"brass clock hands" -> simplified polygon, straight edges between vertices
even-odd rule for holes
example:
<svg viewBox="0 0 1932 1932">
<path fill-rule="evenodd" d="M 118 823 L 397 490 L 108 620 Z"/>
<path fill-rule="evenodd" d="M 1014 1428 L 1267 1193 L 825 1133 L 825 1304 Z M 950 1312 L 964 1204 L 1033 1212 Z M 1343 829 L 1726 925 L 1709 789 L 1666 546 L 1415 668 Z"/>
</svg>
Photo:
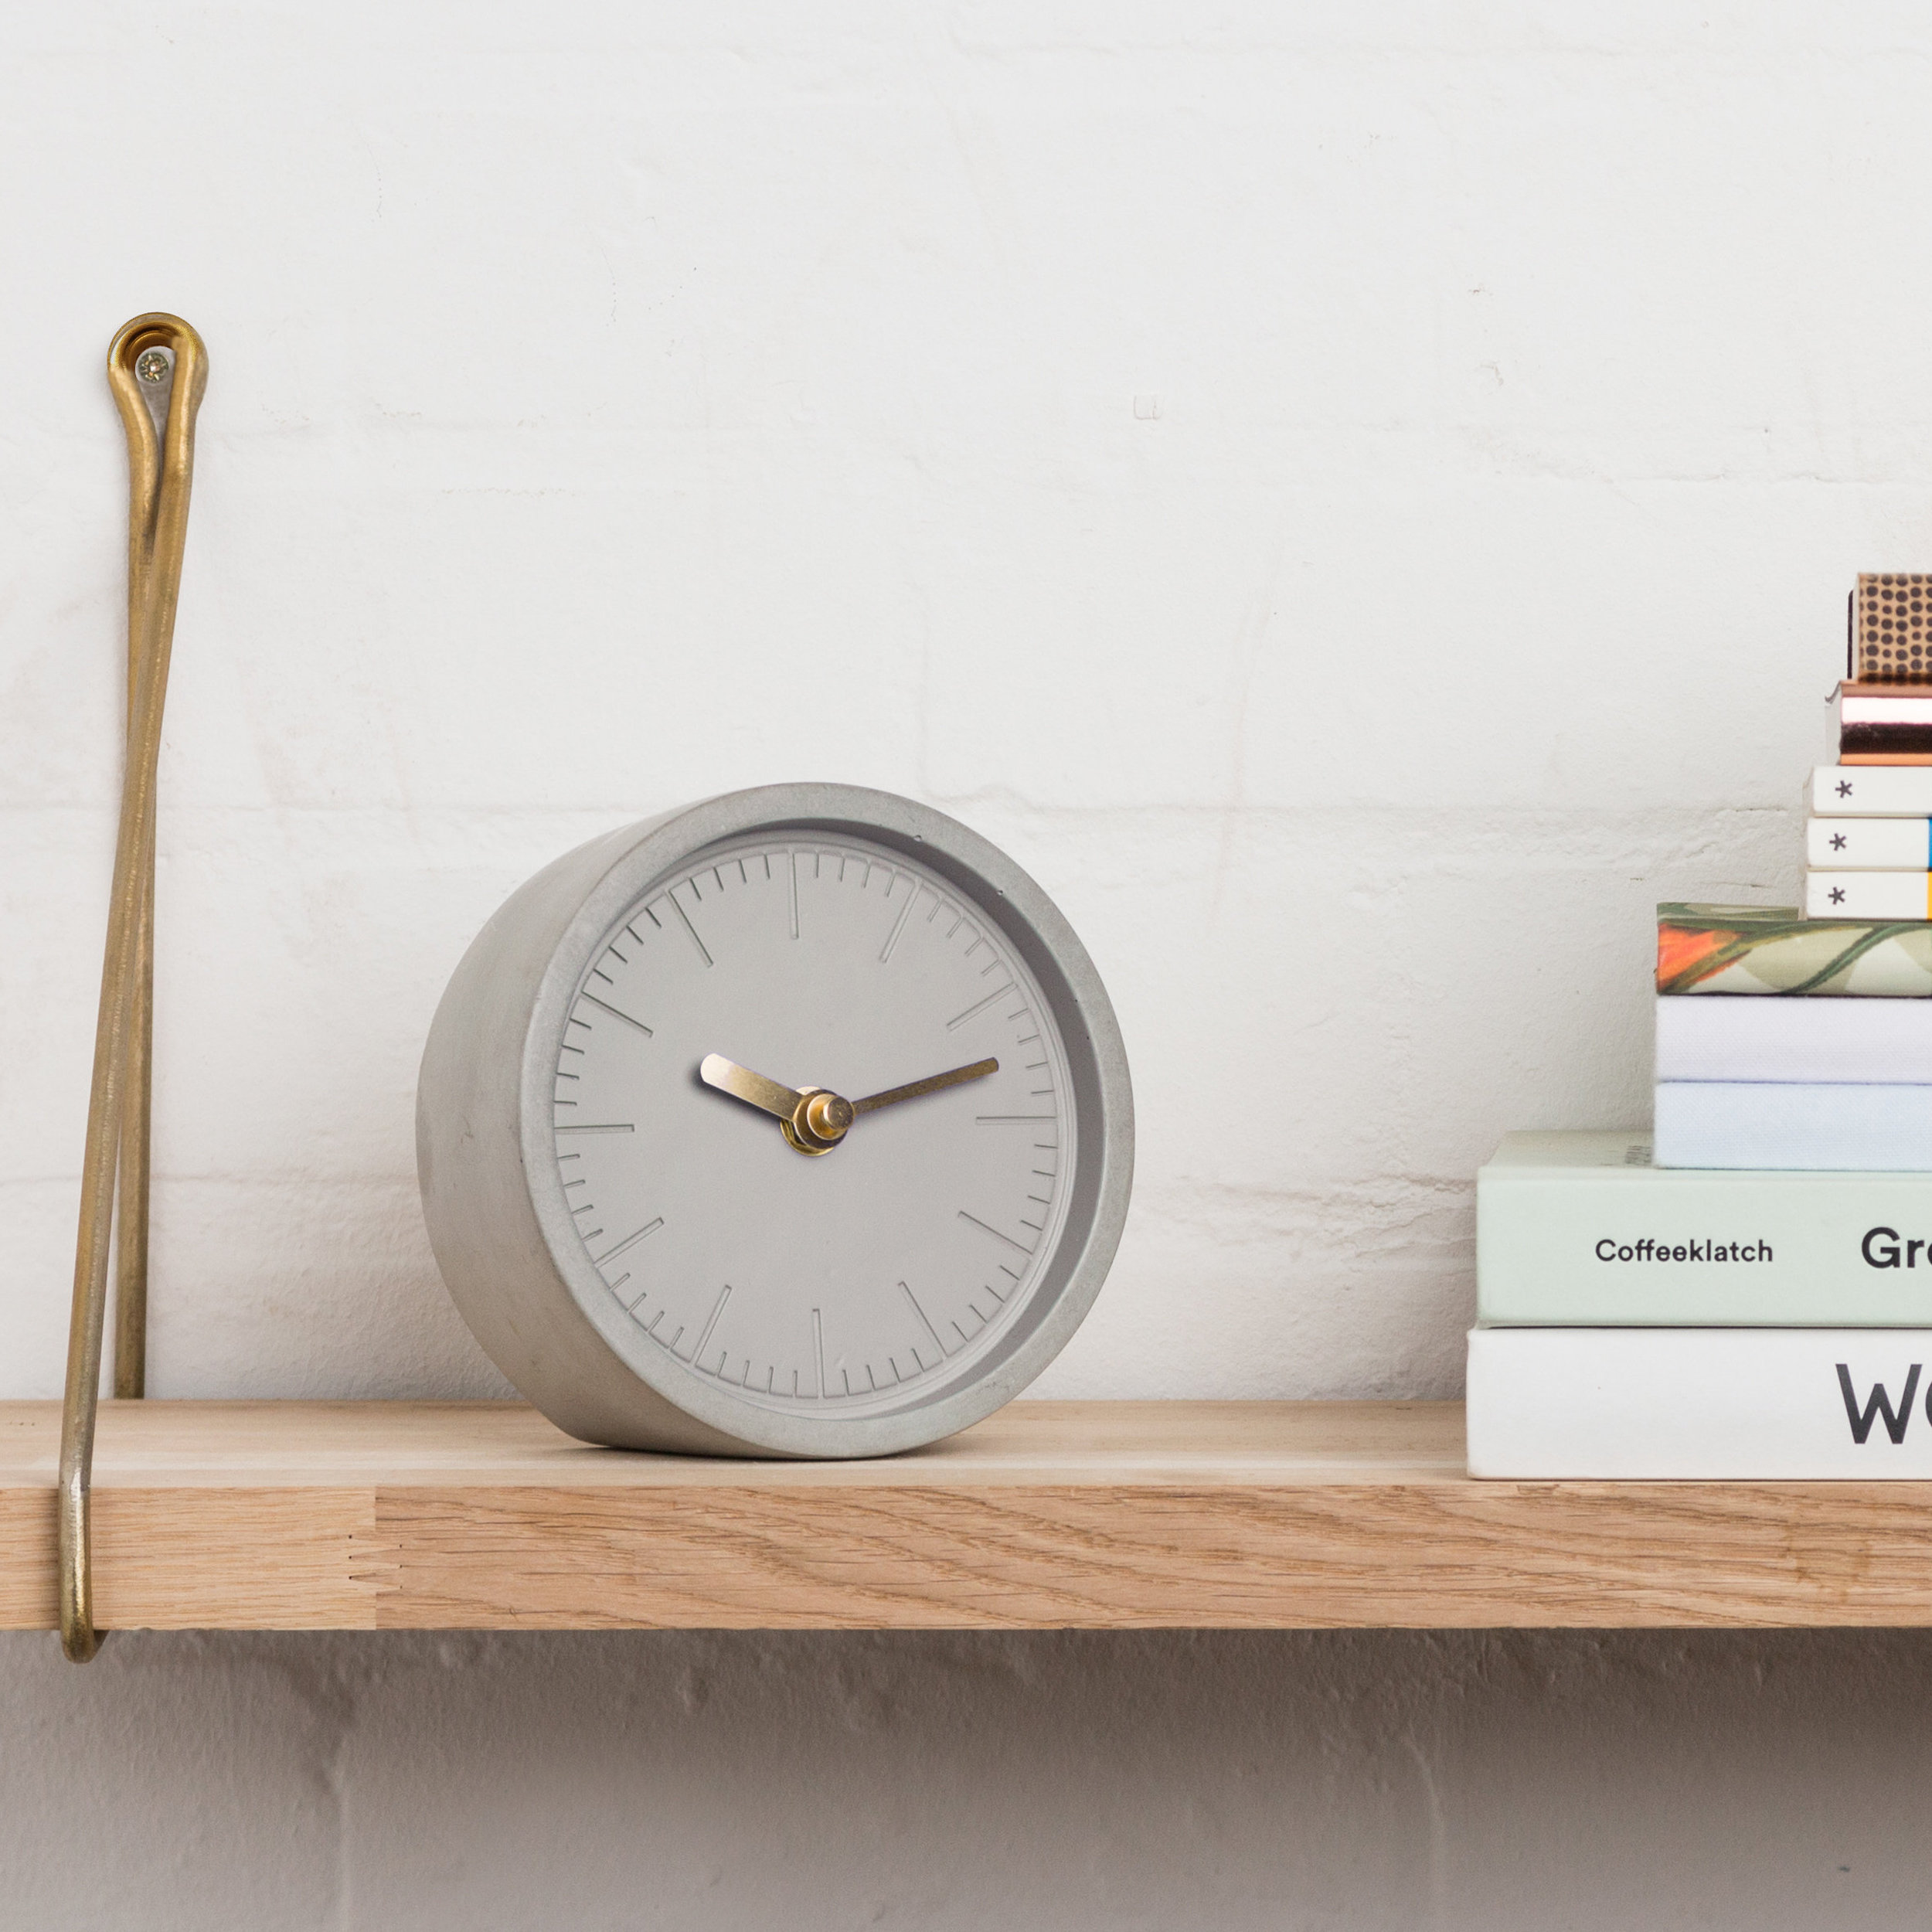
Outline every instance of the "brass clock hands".
<svg viewBox="0 0 1932 1932">
<path fill-rule="evenodd" d="M 804 1096 L 714 1053 L 707 1055 L 700 1063 L 698 1073 L 704 1083 L 782 1119 L 790 1119 Z"/>
<path fill-rule="evenodd" d="M 828 1153 L 842 1141 L 858 1115 L 985 1077 L 998 1070 L 998 1061 L 992 1057 L 852 1101 L 820 1087 L 792 1090 L 713 1053 L 702 1060 L 698 1072 L 704 1083 L 777 1117 L 787 1142 L 800 1152 L 815 1155 Z"/>
<path fill-rule="evenodd" d="M 862 1114 L 902 1101 L 984 1077 L 998 1070 L 998 1060 L 990 1058 L 866 1097 L 851 1104 L 854 1114 Z"/>
</svg>

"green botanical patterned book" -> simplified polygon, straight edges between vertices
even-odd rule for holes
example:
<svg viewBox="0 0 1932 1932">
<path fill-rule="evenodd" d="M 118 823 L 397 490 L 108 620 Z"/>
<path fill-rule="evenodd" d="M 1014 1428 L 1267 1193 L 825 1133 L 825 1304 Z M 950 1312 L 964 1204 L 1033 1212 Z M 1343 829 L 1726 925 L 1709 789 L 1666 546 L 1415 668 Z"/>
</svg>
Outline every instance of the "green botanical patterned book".
<svg viewBox="0 0 1932 1932">
<path fill-rule="evenodd" d="M 1733 906 L 1666 903 L 1658 906 L 1657 991 L 1661 994 L 1932 997 L 1932 920 L 1807 920 L 1794 907 Z"/>
</svg>

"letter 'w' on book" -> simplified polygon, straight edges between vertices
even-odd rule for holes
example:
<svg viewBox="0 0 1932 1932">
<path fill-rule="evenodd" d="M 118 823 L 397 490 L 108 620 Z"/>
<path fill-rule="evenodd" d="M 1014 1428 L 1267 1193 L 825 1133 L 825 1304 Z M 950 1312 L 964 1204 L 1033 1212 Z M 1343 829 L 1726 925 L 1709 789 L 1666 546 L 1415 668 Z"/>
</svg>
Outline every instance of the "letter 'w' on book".
<svg viewBox="0 0 1932 1932">
<path fill-rule="evenodd" d="M 1910 1364 L 1898 1410 L 1894 1411 L 1883 1383 L 1875 1383 L 1862 1411 L 1859 1407 L 1848 1364 L 1841 1362 L 1835 1366 L 1844 1405 L 1855 1444 L 1863 1444 L 1869 1440 L 1875 1417 L 1882 1414 L 1886 1433 L 1893 1445 L 1902 1445 L 1911 1417 L 1921 1371 L 1920 1363 Z"/>
<path fill-rule="evenodd" d="M 1915 1412 L 1923 1396 L 1924 1329 L 1737 1329 L 1481 1328 L 1469 1337 L 1467 1419 L 1469 1469 L 1474 1476 L 1531 1479 L 1927 1479 L 1932 1477 L 1932 1426 Z"/>
</svg>

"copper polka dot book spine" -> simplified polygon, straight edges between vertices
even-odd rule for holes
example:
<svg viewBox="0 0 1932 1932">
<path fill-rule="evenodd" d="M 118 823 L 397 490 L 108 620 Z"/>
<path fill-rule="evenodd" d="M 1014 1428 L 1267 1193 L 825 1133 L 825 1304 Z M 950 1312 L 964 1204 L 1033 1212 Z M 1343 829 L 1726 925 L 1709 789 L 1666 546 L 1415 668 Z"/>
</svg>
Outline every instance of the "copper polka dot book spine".
<svg viewBox="0 0 1932 1932">
<path fill-rule="evenodd" d="M 1853 593 L 1838 712 L 1838 763 L 1811 774 L 1798 906 L 1667 902 L 1657 908 L 1652 1131 L 1511 1135 L 1478 1178 L 1478 1325 L 1469 1337 L 1468 1464 L 1478 1477 L 1670 1479 L 1932 1478 L 1932 573 L 1862 576 Z"/>
</svg>

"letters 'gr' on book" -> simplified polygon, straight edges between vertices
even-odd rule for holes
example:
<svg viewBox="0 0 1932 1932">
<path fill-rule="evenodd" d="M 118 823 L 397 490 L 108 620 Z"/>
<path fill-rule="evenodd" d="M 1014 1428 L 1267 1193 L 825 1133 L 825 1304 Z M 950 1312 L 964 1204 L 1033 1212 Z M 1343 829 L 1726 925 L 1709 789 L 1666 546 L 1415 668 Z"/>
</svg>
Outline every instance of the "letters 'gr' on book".
<svg viewBox="0 0 1932 1932">
<path fill-rule="evenodd" d="M 1653 1159 L 1659 1168 L 1932 1172 L 1932 1085 L 1901 1083 L 1742 1082 L 1658 1082 L 1655 1090 Z"/>
<path fill-rule="evenodd" d="M 1816 816 L 1880 817 L 1899 816 L 1932 818 L 1932 767 L 1849 765 L 1815 767 L 1809 788 L 1809 810 Z"/>
<path fill-rule="evenodd" d="M 1811 817 L 1806 821 L 1806 860 L 1808 866 L 1817 870 L 1876 870 L 1924 872 L 1932 869 L 1932 818 L 1913 817 Z"/>
<path fill-rule="evenodd" d="M 1658 905 L 1656 991 L 1663 995 L 1751 995 L 1920 998 L 1932 996 L 1932 927 L 1921 913 L 1912 920 L 1806 919 L 1794 907 L 1736 906 L 1668 903 Z"/>
<path fill-rule="evenodd" d="M 1842 765 L 1932 765 L 1932 686 L 1847 682 L 1840 685 L 1838 696 L 1839 757 Z"/>
<path fill-rule="evenodd" d="M 1860 682 L 1932 682 L 1932 576 L 1910 573 L 1866 573 L 1858 577 L 1849 612 L 1848 678 Z"/>
<path fill-rule="evenodd" d="M 1873 871 L 1827 870 L 1807 872 L 1804 885 L 1807 920 L 1863 919 L 1893 922 L 1923 921 L 1932 917 L 1932 872 L 1900 870 Z"/>
<path fill-rule="evenodd" d="M 1696 1328 L 1728 1326 L 1906 1327 L 1932 1324 L 1932 1175 L 1908 1173 L 1665 1170 L 1651 1165 L 1648 1136 L 1627 1131 L 1511 1133 L 1478 1175 L 1478 1320 L 1479 1326 Z"/>
<path fill-rule="evenodd" d="M 1927 1414 L 1932 1332 L 1915 1328 L 1489 1328 L 1469 1336 L 1466 1408 L 1468 1469 L 1478 1478 L 1532 1479 L 1932 1479 L 1932 1414 Z"/>
</svg>

